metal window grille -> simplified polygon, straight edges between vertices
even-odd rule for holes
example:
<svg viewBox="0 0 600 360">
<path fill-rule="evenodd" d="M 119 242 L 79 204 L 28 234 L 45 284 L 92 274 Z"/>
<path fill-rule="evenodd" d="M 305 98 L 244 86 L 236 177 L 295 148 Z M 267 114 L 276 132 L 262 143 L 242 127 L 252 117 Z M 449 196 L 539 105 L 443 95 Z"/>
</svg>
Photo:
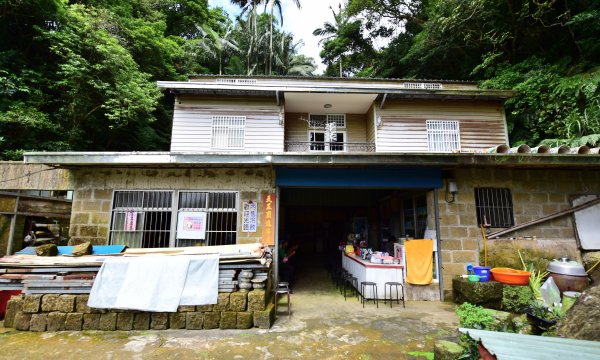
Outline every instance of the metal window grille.
<svg viewBox="0 0 600 360">
<path fill-rule="evenodd" d="M 114 194 L 110 235 L 110 243 L 115 244 L 126 245 L 130 247 L 142 248 L 169 247 L 172 212 L 171 206 L 173 194 L 169 191 L 116 191 Z"/>
<path fill-rule="evenodd" d="M 309 119 L 309 128 L 325 128 L 329 124 L 334 123 L 336 128 L 346 128 L 346 119 L 345 114 L 310 114 Z"/>
<path fill-rule="evenodd" d="M 459 121 L 432 120 L 426 120 L 428 143 L 428 150 L 432 152 L 449 152 L 460 151 L 460 140 Z"/>
<path fill-rule="evenodd" d="M 438 90 L 443 88 L 443 85 L 440 83 L 432 83 L 412 82 L 410 83 L 404 83 L 403 82 L 402 87 L 406 89 L 417 89 L 434 90 Z"/>
<path fill-rule="evenodd" d="M 514 226 L 514 217 L 512 196 L 509 188 L 475 188 L 475 199 L 477 220 L 479 225 L 483 225 L 487 227 L 504 228 Z"/>
<path fill-rule="evenodd" d="M 215 245 L 228 245 L 237 243 L 237 230 L 238 196 L 238 192 L 210 192 L 188 191 L 180 191 L 178 201 L 178 212 L 183 211 L 198 211 L 207 212 L 206 237 L 205 244 L 210 246 Z M 197 245 L 199 240 L 177 239 L 176 247 Z"/>
<path fill-rule="evenodd" d="M 216 81 L 218 83 L 233 84 L 252 85 L 257 83 L 257 79 L 239 79 L 221 78 L 217 78 Z"/>
<path fill-rule="evenodd" d="M 211 149 L 244 149 L 245 129 L 246 116 L 212 116 L 212 138 Z"/>
</svg>

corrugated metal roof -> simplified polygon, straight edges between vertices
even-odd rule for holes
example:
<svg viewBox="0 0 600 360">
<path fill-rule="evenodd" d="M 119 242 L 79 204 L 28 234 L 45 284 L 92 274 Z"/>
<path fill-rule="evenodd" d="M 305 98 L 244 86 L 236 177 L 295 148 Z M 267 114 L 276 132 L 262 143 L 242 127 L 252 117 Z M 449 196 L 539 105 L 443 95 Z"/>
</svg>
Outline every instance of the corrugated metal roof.
<svg viewBox="0 0 600 360">
<path fill-rule="evenodd" d="M 532 360 L 541 359 L 545 360 L 558 359 L 562 360 L 595 359 L 600 359 L 600 342 L 561 338 L 557 337 L 536 336 L 471 329 L 460 328 L 459 331 L 468 335 L 475 340 L 481 340 L 482 344 L 488 351 L 496 356 L 498 360 Z"/>
</svg>

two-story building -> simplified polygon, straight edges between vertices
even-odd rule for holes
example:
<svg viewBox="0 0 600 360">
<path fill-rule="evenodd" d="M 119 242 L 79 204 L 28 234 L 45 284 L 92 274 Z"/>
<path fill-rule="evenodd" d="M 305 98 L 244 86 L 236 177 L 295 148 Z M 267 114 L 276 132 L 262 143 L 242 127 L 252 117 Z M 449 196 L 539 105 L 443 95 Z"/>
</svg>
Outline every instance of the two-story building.
<svg viewBox="0 0 600 360">
<path fill-rule="evenodd" d="M 27 153 L 24 162 L 68 168 L 74 193 L 70 233 L 73 242 L 91 241 L 97 244 L 123 244 L 133 247 L 169 247 L 262 242 L 276 246 L 282 238 L 300 245 L 299 260 L 330 258 L 349 235 L 358 233 L 370 248 L 381 248 L 383 239 L 434 237 L 434 284 L 408 287 L 408 299 L 439 299 L 451 290 L 451 276 L 464 273 L 466 263 L 478 263 L 482 223 L 493 229 L 509 228 L 570 207 L 579 197 L 600 195 L 600 155 L 586 154 L 497 153 L 498 145 L 508 145 L 508 134 L 503 102 L 515 94 L 509 91 L 485 90 L 467 82 L 368 79 L 196 76 L 185 82 L 158 82 L 159 87 L 176 94 L 170 152 L 108 153 Z M 511 233 L 511 237 L 525 236 L 538 246 L 551 247 L 575 256 L 579 251 L 576 224 L 568 215 Z"/>
</svg>

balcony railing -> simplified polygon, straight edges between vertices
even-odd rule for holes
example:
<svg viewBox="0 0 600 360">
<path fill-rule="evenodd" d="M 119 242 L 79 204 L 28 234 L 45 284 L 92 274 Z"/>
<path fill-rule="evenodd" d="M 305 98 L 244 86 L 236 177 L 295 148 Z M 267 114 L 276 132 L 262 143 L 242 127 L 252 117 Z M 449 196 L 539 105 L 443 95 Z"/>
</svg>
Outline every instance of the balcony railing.
<svg viewBox="0 0 600 360">
<path fill-rule="evenodd" d="M 288 152 L 361 152 L 375 152 L 375 143 L 369 142 L 331 142 L 309 141 L 302 142 L 296 141 L 285 141 L 285 151 Z"/>
</svg>

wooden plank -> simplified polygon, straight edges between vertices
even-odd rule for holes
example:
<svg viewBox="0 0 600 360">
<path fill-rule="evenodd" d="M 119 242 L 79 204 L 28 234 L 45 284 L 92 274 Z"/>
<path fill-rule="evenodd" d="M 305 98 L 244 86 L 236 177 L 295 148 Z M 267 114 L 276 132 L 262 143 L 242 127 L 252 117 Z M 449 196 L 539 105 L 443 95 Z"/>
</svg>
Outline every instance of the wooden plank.
<svg viewBox="0 0 600 360">
<path fill-rule="evenodd" d="M 63 267 L 59 268 L 53 267 L 37 267 L 33 268 L 14 268 L 6 269 L 8 273 L 46 273 L 69 272 L 87 272 L 85 271 L 94 272 L 98 272 L 101 267 Z"/>
</svg>

